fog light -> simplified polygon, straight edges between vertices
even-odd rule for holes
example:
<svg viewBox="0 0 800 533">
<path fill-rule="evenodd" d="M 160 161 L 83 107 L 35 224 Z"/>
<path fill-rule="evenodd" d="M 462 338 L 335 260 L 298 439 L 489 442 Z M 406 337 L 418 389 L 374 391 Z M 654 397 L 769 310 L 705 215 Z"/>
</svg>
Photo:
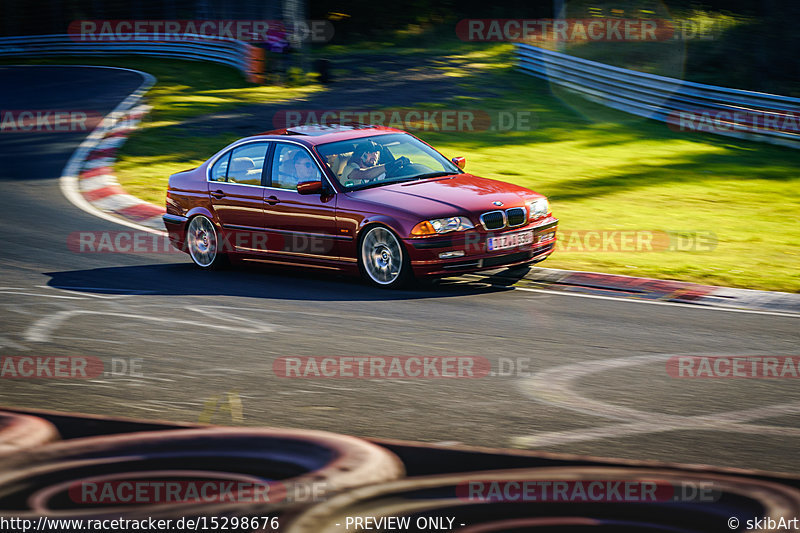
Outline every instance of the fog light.
<svg viewBox="0 0 800 533">
<path fill-rule="evenodd" d="M 465 251 L 463 250 L 457 250 L 453 251 L 443 252 L 439 254 L 439 258 L 442 259 L 446 259 L 458 257 L 461 257 L 465 255 Z"/>
<path fill-rule="evenodd" d="M 539 243 L 544 242 L 553 239 L 555 236 L 555 232 L 548 232 L 550 233 L 543 234 L 538 237 L 535 243 Z"/>
</svg>

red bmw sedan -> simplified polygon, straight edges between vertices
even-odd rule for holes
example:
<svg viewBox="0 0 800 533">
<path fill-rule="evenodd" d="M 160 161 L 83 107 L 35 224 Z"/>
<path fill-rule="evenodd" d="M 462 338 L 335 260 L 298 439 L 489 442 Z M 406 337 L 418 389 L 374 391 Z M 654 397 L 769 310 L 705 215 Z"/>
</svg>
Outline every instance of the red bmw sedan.
<svg viewBox="0 0 800 533">
<path fill-rule="evenodd" d="M 319 125 L 277 130 L 233 142 L 197 168 L 170 176 L 164 221 L 173 245 L 189 254 L 198 267 L 209 269 L 226 263 L 230 259 L 319 268 L 360 274 L 366 281 L 381 287 L 397 287 L 416 277 L 439 277 L 538 262 L 549 256 L 554 249 L 557 224 L 546 197 L 526 188 L 465 173 L 463 156 L 449 160 L 412 134 L 393 128 L 357 125 Z"/>
</svg>

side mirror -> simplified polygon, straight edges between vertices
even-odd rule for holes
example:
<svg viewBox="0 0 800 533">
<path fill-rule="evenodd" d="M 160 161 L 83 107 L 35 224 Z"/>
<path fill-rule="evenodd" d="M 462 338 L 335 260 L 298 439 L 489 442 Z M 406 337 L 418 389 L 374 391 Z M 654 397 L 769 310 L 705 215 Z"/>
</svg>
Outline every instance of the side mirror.
<svg viewBox="0 0 800 533">
<path fill-rule="evenodd" d="M 321 180 L 314 181 L 307 181 L 301 182 L 297 184 L 297 192 L 302 195 L 307 195 L 318 194 L 322 193 L 323 189 L 323 185 Z"/>
<path fill-rule="evenodd" d="M 466 164 L 466 160 L 464 156 L 460 156 L 456 157 L 453 157 L 451 160 L 457 167 L 463 170 Z"/>
</svg>

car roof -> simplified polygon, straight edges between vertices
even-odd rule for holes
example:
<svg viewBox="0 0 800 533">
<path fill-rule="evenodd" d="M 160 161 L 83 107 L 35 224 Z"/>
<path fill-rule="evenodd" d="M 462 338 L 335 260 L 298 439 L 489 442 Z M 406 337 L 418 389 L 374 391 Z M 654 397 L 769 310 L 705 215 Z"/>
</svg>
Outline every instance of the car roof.
<svg viewBox="0 0 800 533">
<path fill-rule="evenodd" d="M 271 138 L 279 137 L 284 138 L 288 137 L 308 145 L 318 145 L 333 142 L 367 137 L 377 135 L 393 133 L 407 133 L 402 130 L 385 126 L 356 124 L 328 124 L 322 125 L 311 124 L 273 130 L 258 134 L 252 138 L 266 137 Z"/>
</svg>

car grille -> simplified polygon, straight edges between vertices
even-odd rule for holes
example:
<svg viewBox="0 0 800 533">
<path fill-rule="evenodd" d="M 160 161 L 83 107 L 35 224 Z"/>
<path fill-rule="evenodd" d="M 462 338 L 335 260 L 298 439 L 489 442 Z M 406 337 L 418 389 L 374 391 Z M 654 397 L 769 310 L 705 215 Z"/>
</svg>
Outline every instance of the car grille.
<svg viewBox="0 0 800 533">
<path fill-rule="evenodd" d="M 507 223 L 509 227 L 513 227 L 520 226 L 526 223 L 527 215 L 525 208 L 521 207 L 507 209 L 506 212 Z"/>
<path fill-rule="evenodd" d="M 484 228 L 489 231 L 501 229 L 505 227 L 515 227 L 524 225 L 527 221 L 527 210 L 523 207 L 514 207 L 506 210 L 505 212 L 500 210 L 492 211 L 484 213 L 480 216 L 480 220 Z"/>
<path fill-rule="evenodd" d="M 480 217 L 481 222 L 485 229 L 489 230 L 493 230 L 502 229 L 506 224 L 505 216 L 502 211 L 496 210 L 498 211 L 494 211 L 483 213 Z"/>
</svg>

